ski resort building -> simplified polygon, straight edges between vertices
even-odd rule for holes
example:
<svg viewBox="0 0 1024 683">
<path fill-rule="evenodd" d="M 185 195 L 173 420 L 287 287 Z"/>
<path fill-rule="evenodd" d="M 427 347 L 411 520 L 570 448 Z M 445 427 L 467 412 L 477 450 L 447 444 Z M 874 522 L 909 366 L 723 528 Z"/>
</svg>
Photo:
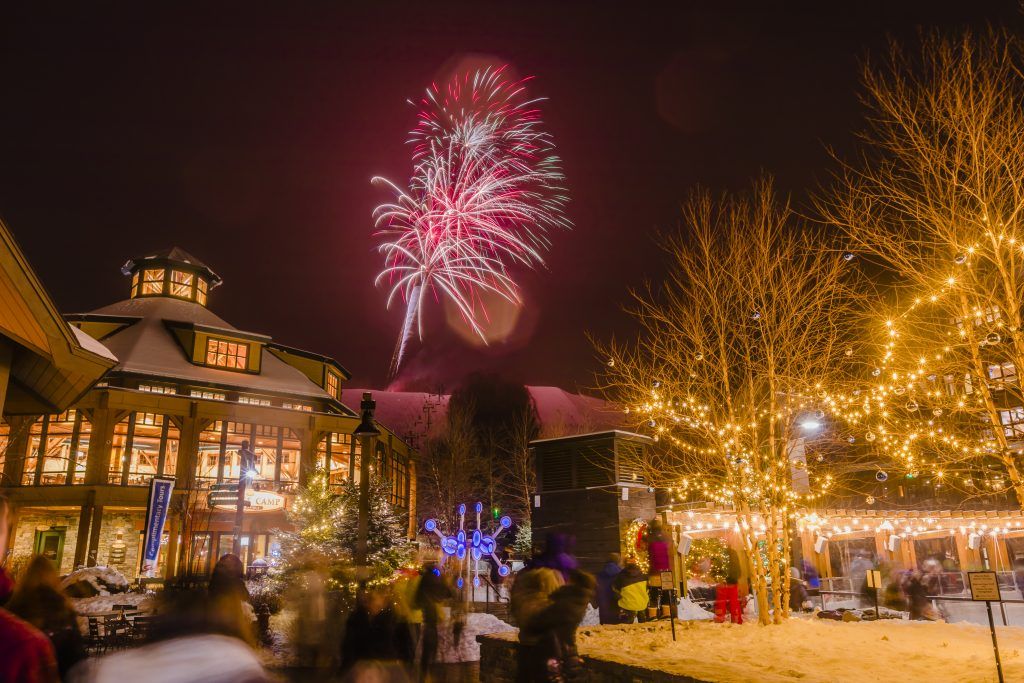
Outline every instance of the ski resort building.
<svg viewBox="0 0 1024 683">
<path fill-rule="evenodd" d="M 206 574 L 220 555 L 232 549 L 234 506 L 211 505 L 211 489 L 239 480 L 243 442 L 256 454 L 241 538 L 243 562 L 273 558 L 279 550 L 274 530 L 287 528 L 286 512 L 297 489 L 316 468 L 326 468 L 335 487 L 359 476 L 362 448 L 351 435 L 361 420 L 342 400 L 342 387 L 351 375 L 333 358 L 282 344 L 263 333 L 235 328 L 207 307 L 221 279 L 209 266 L 177 247 L 127 261 L 122 270 L 129 283 L 129 298 L 87 313 L 69 315 L 51 324 L 64 326 L 64 342 L 92 349 L 92 363 L 107 375 L 90 389 L 84 378 L 56 398 L 46 393 L 58 380 L 38 388 L 18 382 L 23 394 L 38 399 L 10 401 L 0 424 L 0 491 L 12 501 L 14 524 L 10 546 L 16 560 L 39 552 L 52 558 L 64 573 L 79 565 L 111 565 L 129 576 L 137 576 L 149 485 L 153 477 L 174 478 L 174 491 L 160 555 L 158 575 Z M 378 425 L 381 435 L 372 439 L 372 472 L 389 480 L 392 503 L 403 511 L 415 510 L 415 474 L 409 446 L 385 425 Z"/>
</svg>

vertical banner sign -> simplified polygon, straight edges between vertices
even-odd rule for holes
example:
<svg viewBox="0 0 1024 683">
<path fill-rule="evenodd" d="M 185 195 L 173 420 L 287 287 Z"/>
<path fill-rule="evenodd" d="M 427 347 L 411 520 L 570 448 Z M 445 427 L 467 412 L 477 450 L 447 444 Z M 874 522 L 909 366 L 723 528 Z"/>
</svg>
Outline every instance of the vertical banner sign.
<svg viewBox="0 0 1024 683">
<path fill-rule="evenodd" d="M 162 536 L 167 516 L 175 479 L 152 478 L 150 487 L 144 537 L 143 557 L 141 575 L 147 577 L 151 577 L 155 574 Z"/>
</svg>

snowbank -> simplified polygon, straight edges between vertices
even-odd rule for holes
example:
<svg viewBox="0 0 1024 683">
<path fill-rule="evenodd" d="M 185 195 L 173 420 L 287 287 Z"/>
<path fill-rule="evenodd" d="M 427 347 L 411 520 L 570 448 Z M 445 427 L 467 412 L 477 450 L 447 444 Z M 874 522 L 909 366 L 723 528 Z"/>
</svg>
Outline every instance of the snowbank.
<svg viewBox="0 0 1024 683">
<path fill-rule="evenodd" d="M 129 581 L 123 574 L 114 568 L 102 566 L 80 568 L 68 574 L 61 582 L 61 588 L 65 590 L 81 582 L 88 584 L 97 594 L 103 596 L 128 591 Z"/>
<path fill-rule="evenodd" d="M 789 682 L 799 678 L 804 683 L 877 681 L 883 683 L 905 683 L 909 681 L 946 680 L 965 683 L 995 680 L 995 664 L 988 628 L 975 625 L 890 620 L 848 623 L 817 619 L 793 618 L 780 625 L 764 627 L 755 624 L 733 625 L 691 621 L 676 625 L 678 640 L 673 643 L 667 623 L 581 628 L 578 635 L 579 651 L 584 655 L 620 663 L 657 668 L 671 673 L 714 682 Z M 1024 629 L 1016 627 L 997 627 L 998 637 L 1006 681 L 1024 681 Z"/>
<path fill-rule="evenodd" d="M 153 608 L 152 595 L 133 593 L 123 593 L 112 595 L 100 595 L 89 598 L 70 599 L 78 615 L 90 615 L 114 611 L 114 605 L 133 605 L 141 611 L 148 611 Z"/>
<path fill-rule="evenodd" d="M 512 631 L 517 630 L 493 615 L 486 613 L 468 613 L 465 626 L 458 641 L 455 642 L 450 622 L 443 624 L 439 627 L 439 640 L 438 661 L 445 663 L 480 661 L 480 649 L 475 636 L 482 634 Z"/>
<path fill-rule="evenodd" d="M 600 624 L 600 616 L 598 608 L 588 604 L 586 612 L 580 624 L 581 627 L 588 626 L 595 626 Z"/>
<path fill-rule="evenodd" d="M 706 610 L 689 599 L 684 598 L 679 601 L 677 612 L 678 619 L 682 621 L 699 620 L 703 620 L 712 619 L 715 615 L 711 612 Z"/>
</svg>

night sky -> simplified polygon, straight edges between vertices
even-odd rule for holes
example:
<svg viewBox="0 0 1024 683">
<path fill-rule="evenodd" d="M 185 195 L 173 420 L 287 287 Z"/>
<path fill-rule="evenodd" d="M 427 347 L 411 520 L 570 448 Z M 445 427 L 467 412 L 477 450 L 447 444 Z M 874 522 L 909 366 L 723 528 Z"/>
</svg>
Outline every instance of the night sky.
<svg viewBox="0 0 1024 683">
<path fill-rule="evenodd" d="M 129 257 L 176 244 L 203 260 L 226 280 L 211 296 L 211 309 L 238 327 L 271 335 L 280 342 L 333 356 L 353 373 L 356 386 L 383 386 L 402 310 L 384 311 L 385 291 L 372 285 L 381 263 L 372 234 L 371 210 L 390 196 L 369 184 L 374 174 L 405 182 L 411 170 L 406 135 L 415 114 L 406 101 L 460 60 L 498 60 L 536 77 L 531 94 L 545 96 L 544 117 L 564 161 L 575 230 L 557 236 L 545 270 L 522 274 L 528 304 L 509 340 L 480 350 L 446 328 L 435 304 L 426 340 L 408 365 L 403 387 L 450 387 L 471 370 L 494 370 L 520 382 L 586 389 L 596 362 L 586 331 L 600 337 L 631 334 L 629 319 L 621 312 L 629 287 L 658 276 L 663 260 L 652 240 L 655 231 L 675 226 L 679 203 L 697 183 L 718 190 L 741 188 L 764 169 L 800 202 L 832 169 L 825 145 L 849 152 L 863 115 L 857 101 L 858 63 L 867 52 L 883 49 L 887 35 L 911 39 L 919 26 L 949 29 L 993 23 L 1022 28 L 1016 0 L 980 2 L 874 1 L 840 3 L 632 2 L 481 2 L 469 3 L 281 3 L 266 10 L 251 2 L 163 14 L 128 4 L 117 10 L 65 3 L 59 10 L 29 14 L 11 2 L 0 13 L 0 211 L 63 312 L 87 311 L 126 297 L 129 287 L 118 268 Z"/>
</svg>

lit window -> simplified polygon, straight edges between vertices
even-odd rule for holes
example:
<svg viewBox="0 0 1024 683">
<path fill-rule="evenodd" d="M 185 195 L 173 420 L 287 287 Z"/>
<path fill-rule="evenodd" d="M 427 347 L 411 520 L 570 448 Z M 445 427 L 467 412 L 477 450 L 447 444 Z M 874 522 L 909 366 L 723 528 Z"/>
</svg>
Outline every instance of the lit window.
<svg viewBox="0 0 1024 683">
<path fill-rule="evenodd" d="M 143 277 L 141 295 L 159 295 L 164 293 L 164 285 L 165 269 L 161 268 L 159 269 L 147 269 L 143 271 Z"/>
<path fill-rule="evenodd" d="M 134 297 L 138 295 L 139 273 L 137 270 L 133 275 L 132 281 L 131 292 L 131 296 Z"/>
<path fill-rule="evenodd" d="M 140 384 L 138 388 L 142 391 L 161 394 L 176 394 L 176 388 L 171 386 L 158 385 L 144 384 Z"/>
<path fill-rule="evenodd" d="M 205 305 L 207 301 L 207 295 L 208 287 L 207 283 L 203 278 L 197 277 L 197 285 L 196 300 L 200 305 Z"/>
<path fill-rule="evenodd" d="M 988 366 L 988 374 L 990 379 L 996 381 L 1000 384 L 1004 384 L 1016 382 L 1017 378 L 1015 365 L 1011 362 L 1005 362 L 998 364 L 993 364 Z"/>
<path fill-rule="evenodd" d="M 328 393 L 333 397 L 340 400 L 340 379 L 337 374 L 327 371 L 326 388 Z"/>
<path fill-rule="evenodd" d="M 239 396 L 238 402 L 244 404 L 263 406 L 270 406 L 271 402 L 269 399 L 242 395 L 243 396 Z"/>
<path fill-rule="evenodd" d="M 193 288 L 194 274 L 182 271 L 173 270 L 171 274 L 170 292 L 172 296 L 188 299 L 193 299 Z"/>
<path fill-rule="evenodd" d="M 196 398 L 224 401 L 226 399 L 225 394 L 217 392 L 205 390 L 193 389 L 189 392 L 191 397 Z"/>
<path fill-rule="evenodd" d="M 1024 436 L 1024 407 L 1018 407 L 1007 410 L 1000 410 L 999 413 L 1005 436 L 1010 437 L 1017 437 Z"/>
<path fill-rule="evenodd" d="M 247 369 L 248 344 L 244 343 L 231 342 L 210 337 L 207 341 L 206 364 L 212 366 L 233 369 Z"/>
<path fill-rule="evenodd" d="M 287 409 L 297 410 L 301 411 L 312 412 L 313 408 L 309 404 L 295 403 L 286 402 L 281 405 Z"/>
</svg>

